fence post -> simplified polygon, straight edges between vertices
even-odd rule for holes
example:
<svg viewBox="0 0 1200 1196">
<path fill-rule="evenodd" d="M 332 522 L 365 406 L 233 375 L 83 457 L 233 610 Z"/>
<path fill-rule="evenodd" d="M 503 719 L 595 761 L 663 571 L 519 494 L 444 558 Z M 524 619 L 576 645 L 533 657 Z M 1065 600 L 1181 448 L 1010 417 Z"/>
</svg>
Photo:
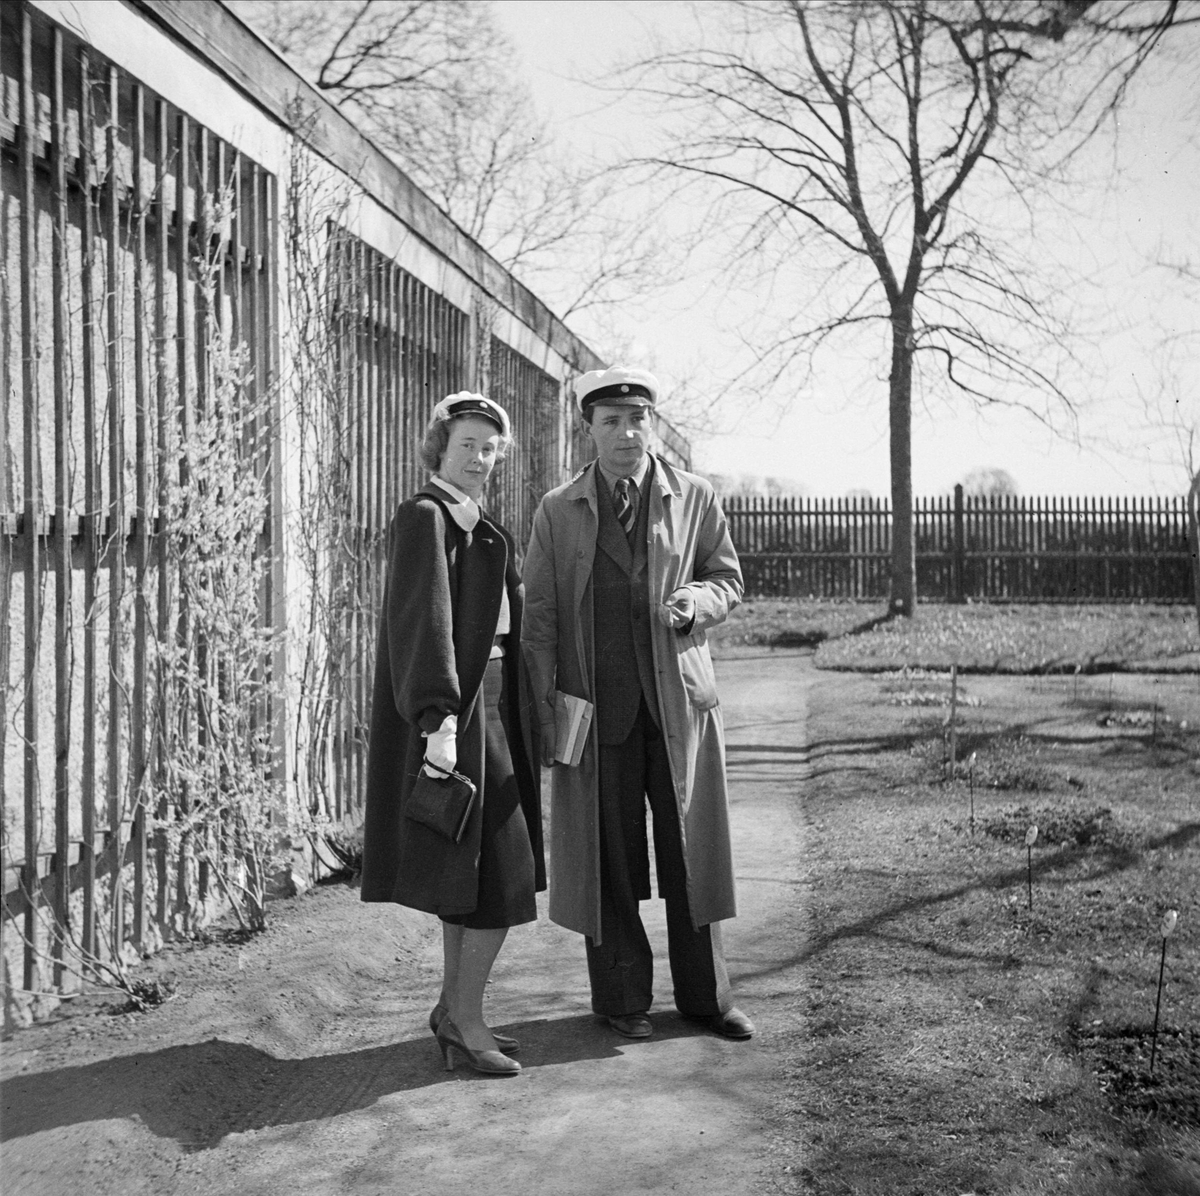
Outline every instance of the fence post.
<svg viewBox="0 0 1200 1196">
<path fill-rule="evenodd" d="M 1192 479 L 1187 496 L 1187 538 L 1193 582 L 1193 598 L 1196 608 L 1197 621 L 1200 626 L 1200 470 L 1197 470 Z"/>
<path fill-rule="evenodd" d="M 963 486 L 959 483 L 954 486 L 953 560 L 952 601 L 962 604 L 965 600 L 965 546 L 964 537 Z"/>
</svg>

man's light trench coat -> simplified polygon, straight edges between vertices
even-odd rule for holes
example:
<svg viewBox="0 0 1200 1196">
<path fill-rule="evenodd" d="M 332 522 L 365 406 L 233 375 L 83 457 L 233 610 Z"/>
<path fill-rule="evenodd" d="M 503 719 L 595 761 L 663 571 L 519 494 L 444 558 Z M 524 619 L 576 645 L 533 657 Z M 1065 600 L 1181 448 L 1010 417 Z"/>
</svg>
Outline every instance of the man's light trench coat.
<svg viewBox="0 0 1200 1196">
<path fill-rule="evenodd" d="M 648 571 L 652 641 L 660 725 L 665 734 L 682 831 L 690 907 L 696 927 L 736 915 L 727 801 L 723 723 L 705 631 L 723 621 L 742 596 L 742 576 L 721 506 L 708 482 L 656 458 L 649 495 L 648 528 Z M 523 572 L 526 594 L 522 639 L 543 724 L 543 732 L 553 736 L 553 690 L 594 701 L 594 663 L 592 566 L 598 538 L 596 463 L 546 495 L 538 508 Z M 600 871 L 596 723 L 594 719 L 579 766 L 554 765 L 552 774 L 549 917 L 558 924 L 598 940 Z M 690 634 L 682 635 L 658 621 L 656 606 L 683 585 L 693 593 L 697 614 Z"/>
</svg>

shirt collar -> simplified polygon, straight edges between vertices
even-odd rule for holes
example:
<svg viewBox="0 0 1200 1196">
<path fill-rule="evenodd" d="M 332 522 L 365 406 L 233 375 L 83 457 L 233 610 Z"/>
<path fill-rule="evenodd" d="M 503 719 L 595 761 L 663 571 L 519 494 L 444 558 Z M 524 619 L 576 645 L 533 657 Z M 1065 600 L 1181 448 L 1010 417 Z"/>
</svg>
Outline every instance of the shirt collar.
<svg viewBox="0 0 1200 1196">
<path fill-rule="evenodd" d="M 481 509 L 474 500 L 440 476 L 432 475 L 430 481 L 446 492 L 454 501 L 446 504 L 446 510 L 464 532 L 471 533 L 481 518 Z"/>
<path fill-rule="evenodd" d="M 648 451 L 643 457 L 637 470 L 631 475 L 626 475 L 640 490 L 648 474 L 651 464 L 651 455 Z M 622 475 L 616 475 L 606 469 L 597 461 L 598 467 L 608 485 L 610 492 L 614 489 L 616 483 Z"/>
</svg>

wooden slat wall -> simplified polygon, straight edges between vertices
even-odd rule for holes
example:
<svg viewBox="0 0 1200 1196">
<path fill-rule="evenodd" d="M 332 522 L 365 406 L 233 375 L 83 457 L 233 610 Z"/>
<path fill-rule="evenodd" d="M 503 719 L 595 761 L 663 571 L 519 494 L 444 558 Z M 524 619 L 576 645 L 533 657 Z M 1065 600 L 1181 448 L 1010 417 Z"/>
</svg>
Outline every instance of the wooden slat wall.
<svg viewBox="0 0 1200 1196">
<path fill-rule="evenodd" d="M 489 508 L 512 534 L 522 554 L 527 543 L 537 505 L 543 494 L 561 481 L 562 465 L 559 459 L 559 382 L 493 335 L 489 344 L 490 372 L 489 395 L 508 410 L 513 427 L 514 443 L 506 459 L 497 466 L 490 485 Z"/>
<path fill-rule="evenodd" d="M 4 376 L 19 366 L 20 386 L 5 384 L 0 419 L 19 456 L 0 465 L 0 658 L 6 698 L 15 679 L 24 705 L 19 734 L 0 715 L 5 812 L 16 833 L 4 841 L 4 950 L 29 990 L 71 988 L 82 956 L 102 960 L 127 945 L 152 948 L 176 909 L 187 907 L 183 856 L 168 858 L 166 839 L 151 824 L 172 812 L 147 805 L 148 782 L 156 775 L 171 692 L 158 675 L 151 648 L 187 625 L 169 569 L 163 517 L 173 454 L 211 388 L 203 326 L 214 315 L 230 332 L 255 339 L 252 388 L 269 387 L 272 371 L 273 295 L 262 279 L 269 273 L 275 180 L 27 5 L 0 8 L 0 70 L 4 75 L 0 170 L 15 228 L 7 240 L 7 272 L 21 288 Z M 216 254 L 215 311 L 208 311 L 198 284 L 195 261 Z M 233 198 L 232 219 L 224 230 L 210 229 L 208 214 L 220 191 Z"/>
<path fill-rule="evenodd" d="M 21 66 L 20 97 L 20 228 L 22 389 L 25 399 L 23 427 L 23 513 L 22 528 L 25 604 L 24 645 L 24 863 L 21 880 L 25 893 L 33 893 L 39 886 L 37 869 L 41 816 L 38 758 L 39 733 L 37 680 L 39 669 L 38 651 L 41 621 L 42 539 L 38 441 L 40 413 L 40 392 L 35 370 L 37 310 L 35 306 L 35 157 L 32 18 L 29 11 L 22 8 L 20 42 Z M 27 945 L 36 943 L 39 937 L 35 910 L 31 901 L 25 911 L 24 936 Z M 35 956 L 26 946 L 23 970 L 25 988 L 32 989 L 37 981 Z"/>
<path fill-rule="evenodd" d="M 925 599 L 1060 602 L 1192 602 L 1185 498 L 965 497 L 920 498 L 914 504 L 918 594 Z M 890 506 L 883 500 L 731 497 L 723 502 L 751 594 L 886 599 L 890 576 Z"/>
<path fill-rule="evenodd" d="M 84 470 L 82 528 L 84 674 L 81 794 L 81 836 L 78 881 L 83 894 L 80 935 L 81 948 L 86 958 L 95 957 L 98 951 L 96 886 L 98 873 L 97 770 L 97 712 L 99 689 L 97 666 L 97 605 L 99 591 L 101 480 L 96 382 L 96 305 L 94 272 L 98 229 L 96 205 L 92 200 L 97 185 L 94 154 L 95 134 L 93 75 L 89 52 L 85 46 L 80 51 L 79 95 L 80 125 L 79 183 L 82 191 L 80 273 L 82 397 L 83 407 L 83 462 Z"/>
<path fill-rule="evenodd" d="M 69 662 L 72 570 L 72 526 L 69 430 L 67 275 L 68 271 L 67 162 L 63 48 L 62 31 L 54 29 L 52 47 L 51 122 L 51 198 L 53 218 L 52 271 L 53 316 L 54 454 L 55 493 L 52 550 L 55 579 L 55 785 L 55 854 L 57 859 L 68 859 L 70 844 L 70 669 Z M 56 928 L 66 927 L 69 918 L 70 880 L 68 869 L 57 869 L 54 879 L 54 920 Z M 55 934 L 52 946 L 54 986 L 63 984 L 65 943 L 61 934 Z"/>
</svg>

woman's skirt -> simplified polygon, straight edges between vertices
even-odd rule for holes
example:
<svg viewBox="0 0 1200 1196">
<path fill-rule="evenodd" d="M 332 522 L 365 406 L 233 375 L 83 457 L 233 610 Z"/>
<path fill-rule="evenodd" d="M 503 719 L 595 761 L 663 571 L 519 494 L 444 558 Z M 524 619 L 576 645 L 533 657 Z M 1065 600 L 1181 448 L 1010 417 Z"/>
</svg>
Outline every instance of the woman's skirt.
<svg viewBox="0 0 1200 1196">
<path fill-rule="evenodd" d="M 475 910 L 465 915 L 442 915 L 442 921 L 475 929 L 496 929 L 536 921 L 535 873 L 533 849 L 521 802 L 501 712 L 503 692 L 503 659 L 492 659 L 486 667 L 480 696 L 483 702 L 485 750 L 481 837 L 478 873 L 478 896 Z"/>
</svg>

